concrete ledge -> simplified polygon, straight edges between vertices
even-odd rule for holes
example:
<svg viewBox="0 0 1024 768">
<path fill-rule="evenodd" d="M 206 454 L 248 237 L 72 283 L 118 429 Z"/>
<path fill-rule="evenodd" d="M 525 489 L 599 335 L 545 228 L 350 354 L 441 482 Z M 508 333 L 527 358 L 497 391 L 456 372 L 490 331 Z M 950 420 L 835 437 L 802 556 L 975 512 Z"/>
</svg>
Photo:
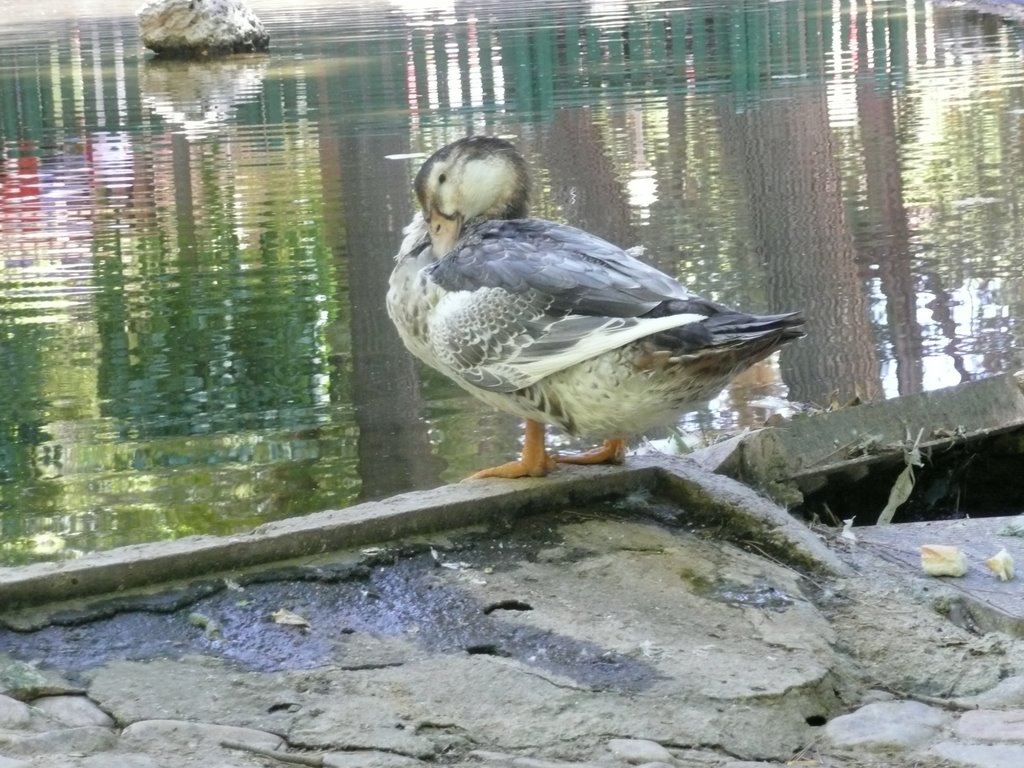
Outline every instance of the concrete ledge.
<svg viewBox="0 0 1024 768">
<path fill-rule="evenodd" d="M 999 375 L 945 388 L 793 418 L 779 426 L 748 432 L 694 452 L 693 458 L 707 470 L 737 478 L 760 488 L 781 504 L 791 507 L 804 503 L 806 494 L 816 493 L 830 485 L 841 487 L 864 479 L 874 467 L 903 467 L 905 449 L 915 442 L 920 451 L 943 451 L 951 447 L 989 439 L 1011 431 L 1024 429 L 1024 372 Z"/>
<path fill-rule="evenodd" d="M 754 542 L 770 555 L 807 570 L 842 573 L 846 568 L 814 535 L 777 506 L 736 481 L 704 471 L 691 461 L 670 457 L 632 458 L 626 467 L 564 467 L 548 478 L 507 481 L 500 480 L 467 482 L 265 524 L 248 533 L 221 537 L 197 536 L 171 541 L 129 546 L 88 555 L 77 560 L 0 569 L 0 611 L 122 591 L 182 579 L 339 550 L 494 521 L 503 516 L 512 517 L 592 503 L 643 489 L 680 503 L 694 519 L 720 528 L 723 536 L 744 543 Z"/>
</svg>

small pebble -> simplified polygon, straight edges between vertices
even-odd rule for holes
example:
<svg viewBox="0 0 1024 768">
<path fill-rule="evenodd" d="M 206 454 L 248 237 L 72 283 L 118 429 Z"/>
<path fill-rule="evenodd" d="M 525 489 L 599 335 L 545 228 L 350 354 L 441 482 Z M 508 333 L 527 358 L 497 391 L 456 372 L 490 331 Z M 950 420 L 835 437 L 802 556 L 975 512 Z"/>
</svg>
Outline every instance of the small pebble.
<svg viewBox="0 0 1024 768">
<path fill-rule="evenodd" d="M 116 745 L 117 737 L 111 729 L 94 726 L 82 726 L 82 727 L 62 728 L 41 732 L 30 732 L 6 735 L 2 750 L 9 755 L 32 757 L 53 756 L 74 753 L 81 753 L 85 754 L 108 751 Z"/>
<path fill-rule="evenodd" d="M 1024 707 L 1024 676 L 1017 675 L 1006 678 L 989 690 L 976 695 L 962 698 L 964 702 L 983 708 L 992 709 L 998 709 Z"/>
<path fill-rule="evenodd" d="M 883 701 L 866 705 L 851 713 L 834 718 L 825 725 L 825 738 L 835 747 L 871 752 L 886 752 L 910 750 L 924 745 L 936 737 L 949 719 L 948 715 L 937 709 L 915 701 Z"/>
<path fill-rule="evenodd" d="M 0 695 L 0 728 L 8 729 L 21 727 L 27 725 L 31 718 L 31 710 L 25 703 L 4 695 Z"/>
<path fill-rule="evenodd" d="M 163 768 L 154 758 L 147 755 L 135 753 L 127 754 L 102 753 L 84 758 L 80 764 L 81 768 Z"/>
<path fill-rule="evenodd" d="M 990 743 L 1003 742 L 1014 742 L 1024 745 L 1024 710 L 997 710 L 979 709 L 964 712 L 956 724 L 955 731 L 956 735 L 965 741 Z"/>
<path fill-rule="evenodd" d="M 329 752 L 323 755 L 323 762 L 324 768 L 414 768 L 427 765 L 421 761 L 412 757 L 377 751 L 366 751 L 360 750 L 351 752 Z"/>
<path fill-rule="evenodd" d="M 174 744 L 191 745 L 197 742 L 219 745 L 221 741 L 232 741 L 267 749 L 279 749 L 285 741 L 275 734 L 255 729 L 224 725 L 200 723 L 187 721 L 155 719 L 135 722 L 124 729 L 121 735 L 122 742 L 136 748 L 144 748 L 150 743 L 158 740 Z"/>
<path fill-rule="evenodd" d="M 85 696 L 75 695 L 59 695 L 42 697 L 33 701 L 31 705 L 67 727 L 91 725 L 105 727 L 110 727 L 114 725 L 113 719 L 99 708 L 95 703 Z"/>
<path fill-rule="evenodd" d="M 986 744 L 966 744 L 948 741 L 939 743 L 930 749 L 930 753 L 964 768 L 1020 768 L 1024 763 L 1024 746 L 1019 745 L 1003 744 L 992 745 Z"/>
<path fill-rule="evenodd" d="M 654 741 L 641 739 L 627 739 L 623 738 L 610 740 L 607 746 L 614 755 L 630 763 L 639 765 L 644 763 L 661 762 L 665 763 L 673 761 L 673 756 L 666 748 Z"/>
</svg>

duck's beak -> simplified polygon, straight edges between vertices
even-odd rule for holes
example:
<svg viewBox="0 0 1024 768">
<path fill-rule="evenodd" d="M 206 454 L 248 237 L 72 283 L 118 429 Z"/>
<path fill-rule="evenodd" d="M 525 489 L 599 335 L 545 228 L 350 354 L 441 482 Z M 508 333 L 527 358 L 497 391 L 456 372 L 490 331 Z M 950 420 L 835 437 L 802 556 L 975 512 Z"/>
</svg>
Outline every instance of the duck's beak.
<svg viewBox="0 0 1024 768">
<path fill-rule="evenodd" d="M 449 215 L 443 213 L 434 207 L 425 216 L 436 256 L 445 256 L 453 249 L 461 234 L 463 218 L 460 214 Z"/>
</svg>

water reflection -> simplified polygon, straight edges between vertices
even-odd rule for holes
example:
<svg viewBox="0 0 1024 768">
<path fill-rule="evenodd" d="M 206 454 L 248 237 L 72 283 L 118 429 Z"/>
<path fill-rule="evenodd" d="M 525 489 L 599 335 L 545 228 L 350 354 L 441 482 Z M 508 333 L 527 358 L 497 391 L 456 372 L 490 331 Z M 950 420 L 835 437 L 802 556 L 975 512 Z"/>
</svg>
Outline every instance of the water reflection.
<svg viewBox="0 0 1024 768">
<path fill-rule="evenodd" d="M 402 227 L 412 212 L 409 182 L 422 155 L 470 131 L 513 135 L 536 172 L 536 214 L 579 225 L 624 245 L 644 244 L 648 258 L 704 294 L 757 311 L 803 308 L 813 335 L 755 370 L 682 426 L 691 433 L 757 423 L 792 400 L 813 403 L 911 393 L 1020 367 L 1024 75 L 1021 30 L 996 19 L 935 7 L 923 0 L 827 3 L 813 0 L 735 4 L 532 2 L 390 3 L 273 8 L 263 15 L 275 41 L 271 55 L 201 65 L 161 64 L 143 58 L 130 10 L 0 26 L 0 560 L 13 563 L 186 533 L 235 531 L 269 519 L 450 481 L 507 458 L 516 426 L 413 363 L 384 315 L 382 297 Z"/>
<path fill-rule="evenodd" d="M 259 101 L 270 61 L 268 57 L 260 55 L 205 62 L 163 61 L 155 60 L 146 64 L 141 70 L 140 83 L 144 106 L 177 134 L 191 141 L 214 135 L 225 129 L 230 118 L 243 103 Z"/>
</svg>

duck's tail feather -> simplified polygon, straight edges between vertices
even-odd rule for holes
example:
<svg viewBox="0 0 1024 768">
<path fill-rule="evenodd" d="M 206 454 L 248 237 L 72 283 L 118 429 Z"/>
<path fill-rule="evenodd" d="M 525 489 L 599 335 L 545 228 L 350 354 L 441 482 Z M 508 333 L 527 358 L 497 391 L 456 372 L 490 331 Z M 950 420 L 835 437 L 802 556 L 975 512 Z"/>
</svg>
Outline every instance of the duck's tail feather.
<svg viewBox="0 0 1024 768">
<path fill-rule="evenodd" d="M 803 318 L 800 312 L 771 315 L 752 315 L 724 308 L 720 308 L 702 321 L 672 328 L 651 337 L 655 345 L 671 352 L 673 356 L 684 357 L 719 354 L 732 350 L 742 355 L 749 354 L 756 360 L 769 354 L 780 346 L 805 335 Z"/>
<path fill-rule="evenodd" d="M 779 345 L 805 336 L 804 319 L 800 312 L 771 315 L 752 315 L 736 312 L 724 313 L 709 318 L 704 324 L 711 333 L 714 346 L 743 344 L 763 339 L 774 339 Z"/>
</svg>

